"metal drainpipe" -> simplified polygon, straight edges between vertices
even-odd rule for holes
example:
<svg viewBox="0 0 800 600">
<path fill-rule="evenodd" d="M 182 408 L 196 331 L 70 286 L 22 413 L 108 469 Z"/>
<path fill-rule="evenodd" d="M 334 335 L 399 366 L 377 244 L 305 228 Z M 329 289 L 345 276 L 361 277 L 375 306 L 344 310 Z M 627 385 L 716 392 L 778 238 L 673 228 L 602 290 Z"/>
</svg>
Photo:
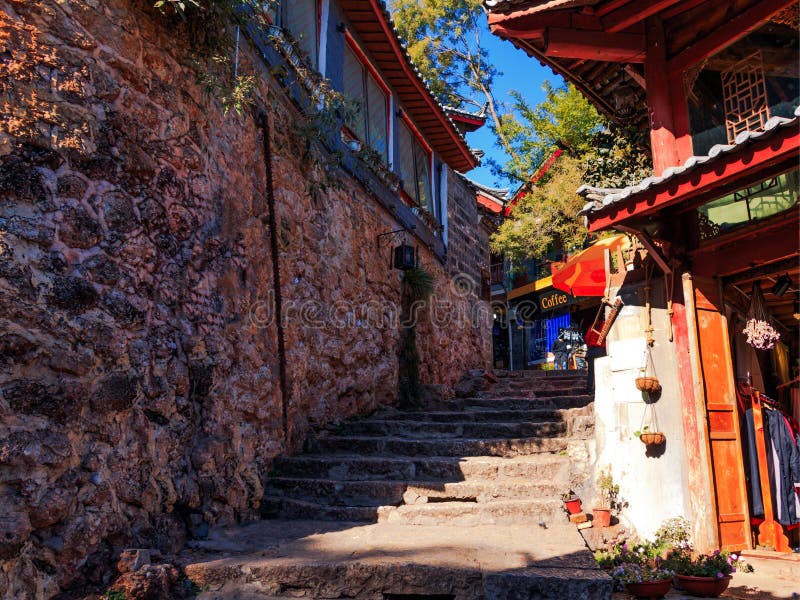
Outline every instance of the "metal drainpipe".
<svg viewBox="0 0 800 600">
<path fill-rule="evenodd" d="M 274 191 L 272 161 L 272 153 L 270 139 L 270 123 L 268 114 L 262 110 L 258 115 L 263 138 L 264 160 L 268 214 L 268 221 L 270 232 L 270 243 L 272 259 L 273 283 L 275 302 L 275 313 L 278 345 L 279 377 L 282 405 L 282 423 L 284 435 L 284 442 L 288 449 L 290 441 L 288 425 L 288 403 L 289 399 L 287 382 L 285 340 L 282 317 L 282 300 L 279 263 L 279 248 L 277 236 L 277 226 Z"/>
</svg>

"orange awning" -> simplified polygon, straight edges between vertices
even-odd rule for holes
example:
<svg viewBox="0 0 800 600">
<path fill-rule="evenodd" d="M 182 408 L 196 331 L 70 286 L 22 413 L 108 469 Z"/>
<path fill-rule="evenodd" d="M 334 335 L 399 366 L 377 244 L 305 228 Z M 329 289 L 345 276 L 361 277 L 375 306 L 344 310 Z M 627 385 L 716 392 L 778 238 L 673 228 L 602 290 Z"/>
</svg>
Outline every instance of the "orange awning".
<svg viewBox="0 0 800 600">
<path fill-rule="evenodd" d="M 629 238 L 623 234 L 600 239 L 586 249 L 572 257 L 564 263 L 555 263 L 551 266 L 553 287 L 575 296 L 604 296 L 606 279 L 605 270 L 605 251 L 609 250 L 613 253 L 620 249 L 627 249 L 630 244 Z"/>
</svg>

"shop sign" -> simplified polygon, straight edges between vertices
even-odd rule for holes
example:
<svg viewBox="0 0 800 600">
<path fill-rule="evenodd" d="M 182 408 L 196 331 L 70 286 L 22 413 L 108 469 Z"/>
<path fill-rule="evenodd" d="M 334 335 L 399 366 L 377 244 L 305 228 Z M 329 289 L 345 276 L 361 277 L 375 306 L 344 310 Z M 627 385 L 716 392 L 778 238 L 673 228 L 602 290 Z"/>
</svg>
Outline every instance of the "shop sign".
<svg viewBox="0 0 800 600">
<path fill-rule="evenodd" d="M 566 307 L 570 302 L 572 296 L 557 290 L 553 290 L 553 291 L 540 295 L 539 300 L 539 306 L 542 311 L 551 311 L 562 307 Z"/>
</svg>

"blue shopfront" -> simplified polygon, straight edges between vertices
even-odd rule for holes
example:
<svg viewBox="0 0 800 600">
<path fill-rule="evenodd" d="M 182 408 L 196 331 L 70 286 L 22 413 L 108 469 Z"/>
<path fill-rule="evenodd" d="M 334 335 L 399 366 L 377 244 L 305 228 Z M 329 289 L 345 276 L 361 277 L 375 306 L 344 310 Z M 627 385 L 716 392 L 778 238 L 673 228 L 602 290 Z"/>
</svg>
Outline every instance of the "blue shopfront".
<svg viewBox="0 0 800 600">
<path fill-rule="evenodd" d="M 551 348 L 560 331 L 570 329 L 581 332 L 590 324 L 599 303 L 597 298 L 577 298 L 555 289 L 549 288 L 537 294 L 530 294 L 509 303 L 509 330 L 512 370 L 518 370 L 542 368 L 548 361 L 552 362 Z"/>
</svg>

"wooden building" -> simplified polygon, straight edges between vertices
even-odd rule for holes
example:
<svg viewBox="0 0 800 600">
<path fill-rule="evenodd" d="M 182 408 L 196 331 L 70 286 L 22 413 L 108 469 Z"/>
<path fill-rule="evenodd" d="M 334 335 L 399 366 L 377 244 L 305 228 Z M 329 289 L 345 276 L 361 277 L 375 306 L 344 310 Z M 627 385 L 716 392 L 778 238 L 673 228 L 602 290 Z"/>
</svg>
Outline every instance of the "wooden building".
<svg viewBox="0 0 800 600">
<path fill-rule="evenodd" d="M 653 333 L 652 322 L 647 339 L 675 369 L 659 373 L 666 392 L 675 396 L 665 416 L 679 419 L 680 453 L 673 455 L 680 468 L 676 489 L 685 491 L 684 514 L 692 520 L 697 548 L 745 549 L 763 544 L 784 551 L 797 544 L 796 532 L 779 523 L 780 501 L 769 497 L 768 452 L 756 420 L 758 472 L 748 470 L 748 455 L 741 434 L 749 409 L 760 415 L 759 395 L 768 395 L 788 418 L 798 406 L 798 159 L 799 153 L 798 2 L 782 0 L 487 0 L 490 28 L 574 84 L 607 116 L 626 125 L 649 129 L 655 174 L 627 189 L 580 188 L 588 202 L 582 212 L 591 231 L 614 230 L 631 233 L 638 241 L 628 269 L 613 275 L 610 288 L 635 305 L 635 290 L 659 288 L 662 297 L 653 301 L 663 310 L 665 331 Z M 744 327 L 755 309 L 781 337 L 770 350 L 756 350 L 744 340 Z M 763 499 L 764 514 L 753 514 L 758 501 Z M 761 481 L 760 499 L 754 484 Z"/>
</svg>

